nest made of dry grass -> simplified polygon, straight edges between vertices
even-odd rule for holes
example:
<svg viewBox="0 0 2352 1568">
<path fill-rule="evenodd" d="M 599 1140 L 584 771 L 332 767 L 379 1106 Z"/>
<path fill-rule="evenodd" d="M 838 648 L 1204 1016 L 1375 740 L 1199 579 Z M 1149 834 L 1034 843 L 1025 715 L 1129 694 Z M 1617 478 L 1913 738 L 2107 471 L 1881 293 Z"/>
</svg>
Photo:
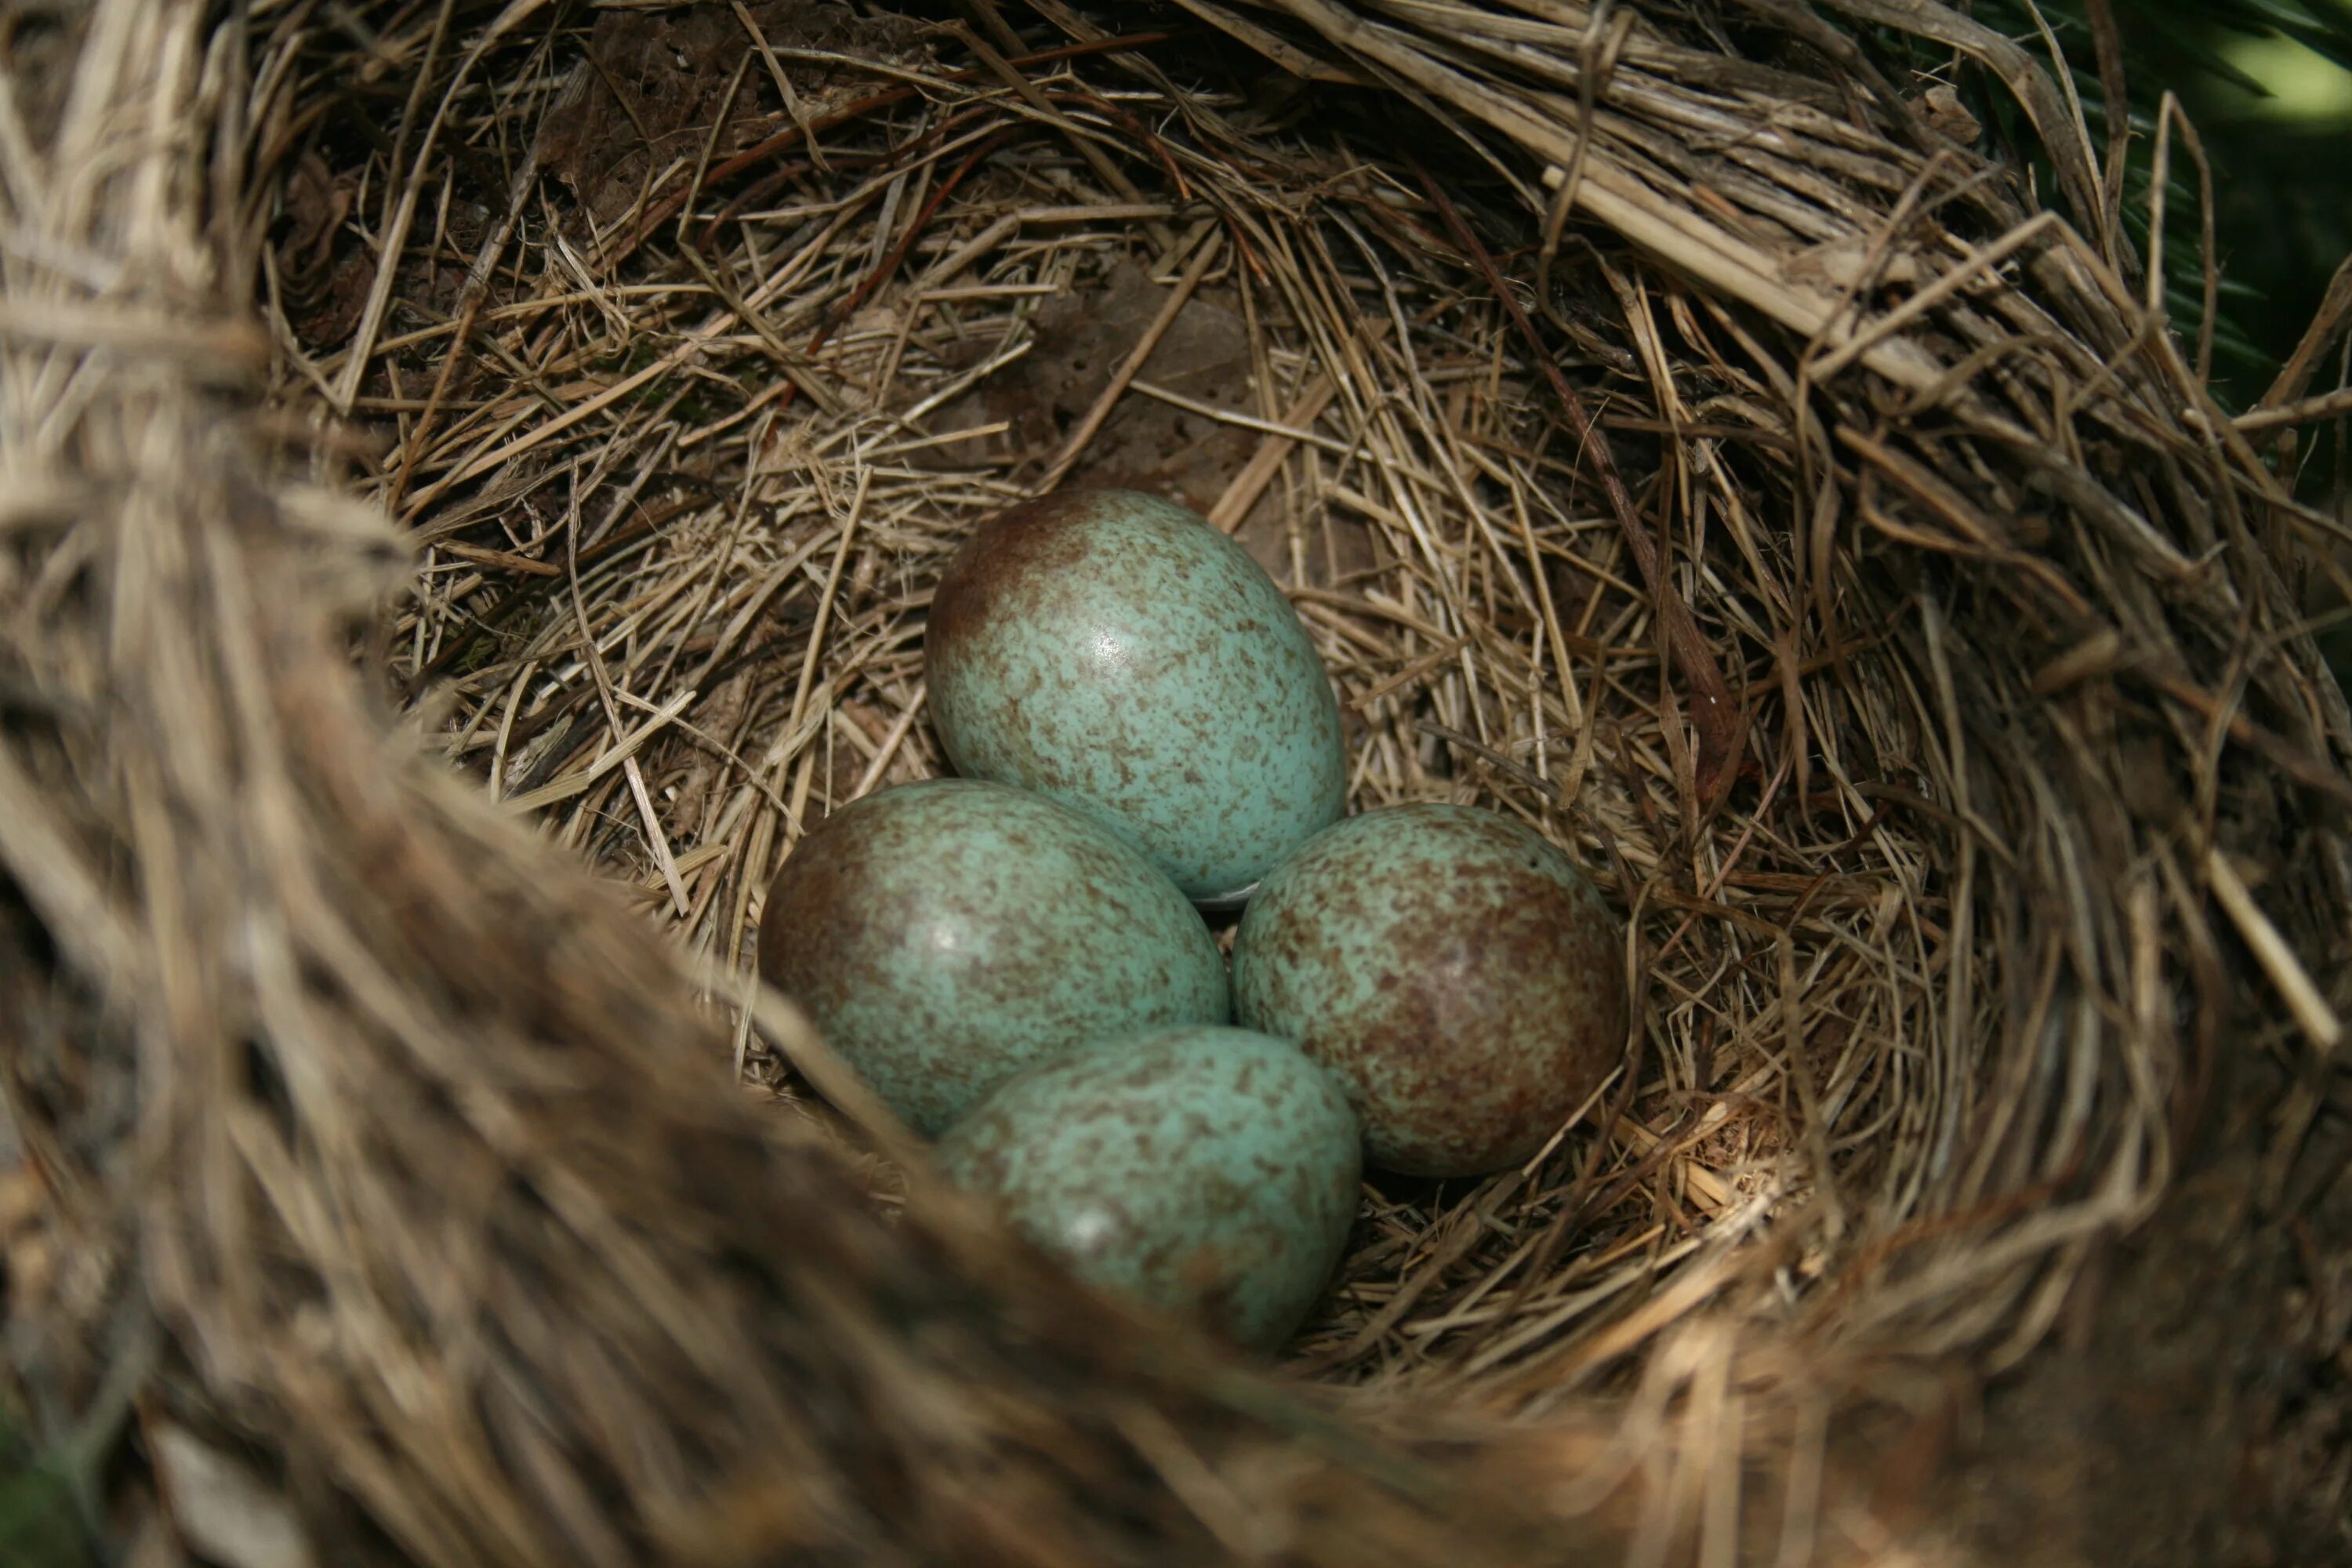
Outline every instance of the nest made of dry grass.
<svg viewBox="0 0 2352 1568">
<path fill-rule="evenodd" d="M 19 1300 L 34 1396 L 61 1413 L 152 1356 L 140 1427 L 168 1494 L 174 1455 L 230 1446 L 326 1561 L 1560 1561 L 1587 1546 L 1719 1563 L 1869 1552 L 1916 1477 L 1873 1413 L 1942 1411 L 1951 1377 L 2017 1366 L 2051 1329 L 2087 1258 L 2158 1202 L 2225 1052 L 2314 1064 L 2340 1034 L 2347 720 L 2285 581 L 2334 526 L 2294 502 L 2164 327 L 2077 110 L 2015 47 L 1932 4 L 1844 0 L 1848 18 L 1937 41 L 2029 110 L 2058 181 L 2052 209 L 1883 76 L 1872 37 L 1785 5 L 1487 8 L 1433 1 L 899 16 L 788 1 L 681 10 L 257 5 L 225 26 L 171 0 L 109 0 L 66 26 L 19 26 L 0 141 L 7 203 L 0 828 L 18 1118 L 86 1262 Z M 1628 920 L 1644 1025 L 1629 1070 L 1528 1168 L 1474 1184 L 1373 1182 L 1343 1277 L 1276 1383 L 1080 1299 L 953 1207 L 900 1206 L 869 1140 L 806 1094 L 828 1058 L 750 974 L 760 894 L 808 822 L 861 793 L 941 768 L 922 715 L 920 631 L 929 580 L 965 527 L 1058 482 L 1135 484 L 1187 500 L 1244 542 L 1294 594 L 1349 714 L 1355 806 L 1444 797 L 1513 812 L 1571 849 Z M 2325 1098 L 2305 1066 L 2284 1131 Z"/>
</svg>

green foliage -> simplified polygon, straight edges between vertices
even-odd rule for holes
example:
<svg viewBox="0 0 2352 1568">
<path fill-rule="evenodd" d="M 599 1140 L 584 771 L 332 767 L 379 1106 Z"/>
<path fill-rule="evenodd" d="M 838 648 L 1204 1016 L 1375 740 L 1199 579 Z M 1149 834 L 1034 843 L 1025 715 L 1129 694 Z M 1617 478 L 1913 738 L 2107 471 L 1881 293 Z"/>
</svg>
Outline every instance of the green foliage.
<svg viewBox="0 0 2352 1568">
<path fill-rule="evenodd" d="M 67 1482 L 45 1468 L 34 1467 L 19 1470 L 0 1486 L 0 1560 L 16 1568 L 82 1568 L 95 1561 Z"/>
<path fill-rule="evenodd" d="M 2168 88 L 2182 99 L 2213 165 L 2220 282 L 2214 335 L 2216 391 L 2227 405 L 2242 405 L 2260 394 L 2298 333 L 2328 275 L 2352 241 L 2352 161 L 2325 150 L 2337 126 L 2298 127 L 2249 110 L 2269 96 L 2269 86 L 2231 61 L 2228 46 L 2242 39 L 2284 39 L 2352 71 L 2352 0 L 2110 0 L 2121 42 L 2131 134 L 2123 203 L 2124 231 L 2144 257 L 2148 244 L 2157 119 Z M 2095 153 L 2105 158 L 2108 114 L 2086 0 L 1975 0 L 1975 19 L 2017 41 L 2047 65 L 2053 38 L 2091 129 Z M 2205 258 L 2198 169 L 2176 131 L 2168 181 L 2161 264 L 2167 310 L 2181 339 L 2193 344 L 2202 323 Z M 2013 99 L 1999 82 L 1918 39 L 1886 40 L 1912 70 L 1953 81 L 1993 139 L 2023 160 L 2047 201 L 2055 178 Z"/>
<path fill-rule="evenodd" d="M 58 1467 L 33 1458 L 14 1429 L 5 1407 L 0 1407 L 0 1563 L 14 1568 L 86 1568 L 95 1561 L 72 1486 Z"/>
</svg>

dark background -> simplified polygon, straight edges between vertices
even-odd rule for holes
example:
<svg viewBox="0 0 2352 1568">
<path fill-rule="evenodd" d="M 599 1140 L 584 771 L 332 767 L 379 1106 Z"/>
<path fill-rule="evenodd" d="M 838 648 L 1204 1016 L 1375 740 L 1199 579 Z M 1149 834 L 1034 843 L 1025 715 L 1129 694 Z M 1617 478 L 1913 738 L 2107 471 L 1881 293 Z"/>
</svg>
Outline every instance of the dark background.
<svg viewBox="0 0 2352 1568">
<path fill-rule="evenodd" d="M 2223 6 L 2133 4 L 2123 0 L 2117 19 L 2141 73 L 2173 85 L 2200 132 L 2214 166 L 2221 269 L 2231 293 L 2220 312 L 2260 355 L 2251 362 L 2219 365 L 2237 403 L 2256 398 L 2312 318 L 2334 270 L 2352 249 L 2352 6 L 2318 1 L 2273 8 L 2317 14 L 2326 20 L 2326 54 L 2273 32 L 2265 37 L 2215 24 L 2206 14 Z M 2167 26 L 2179 11 L 2196 16 L 2184 25 Z"/>
<path fill-rule="evenodd" d="M 2352 249 L 2352 73 L 2326 72 L 2346 96 L 2328 95 L 2330 107 L 2315 114 L 2307 106 L 2253 98 L 2208 74 L 2196 80 L 2189 108 L 2204 135 L 2216 172 L 2216 212 L 2223 278 L 2244 291 L 2222 307 L 2263 355 L 2259 363 L 2232 368 L 2227 391 L 2247 388 L 2247 401 L 2257 395 L 2308 324 L 2334 269 Z"/>
<path fill-rule="evenodd" d="M 2108 0 L 2121 45 L 2134 134 L 2126 220 L 2145 252 L 2154 129 L 2165 89 L 2176 92 L 2201 139 L 2212 169 L 2221 295 L 2215 325 L 2214 392 L 2225 408 L 2241 409 L 2260 399 L 2312 321 L 2336 270 L 2352 252 L 2352 0 Z M 2203 262 L 2197 174 L 2176 137 L 2163 260 L 2173 321 L 2192 342 L 2202 314 Z M 2302 428 L 2290 453 L 2301 500 L 2352 519 L 2352 427 L 2341 420 Z M 2103 158 L 2106 120 L 2089 0 L 2042 0 L 2040 10 L 2071 68 Z M 2334 572 L 2309 572 L 2305 607 L 2341 681 L 2352 687 L 2352 612 L 2340 587 L 2352 565 L 2349 556 Z M 2026 0 L 1958 0 L 1956 5 L 2047 60 L 2050 48 Z M 1937 74 L 1961 81 L 1991 134 L 2016 110 L 1969 73 L 1948 68 Z M 2346 384 L 2340 342 L 2315 367 L 2306 395 Z M 1914 68 L 1937 68 L 1915 51 Z"/>
<path fill-rule="evenodd" d="M 2199 132 L 2212 164 L 2222 298 L 2217 333 L 2216 384 L 2226 404 L 2243 405 L 2258 398 L 2310 321 L 2335 268 L 2352 249 L 2352 0 L 2108 0 L 2119 33 L 2135 135 L 2126 216 L 2138 240 L 2146 240 L 2153 130 L 2164 90 L 2176 92 Z M 2168 221 L 2167 268 L 2178 324 L 2194 334 L 2202 278 L 2196 174 L 2176 137 Z M 2105 108 L 2086 0 L 2043 0 L 2041 11 L 2066 55 L 2104 157 Z M 1973 0 L 1974 16 L 2046 60 L 2048 48 L 2024 0 Z"/>
<path fill-rule="evenodd" d="M 2130 46 L 2146 51 L 2144 71 L 2176 84 L 2215 164 L 2216 214 L 2222 277 L 2233 289 L 2217 314 L 2253 351 L 2235 363 L 2216 361 L 2217 384 L 2226 405 L 2242 405 L 2260 396 L 2311 321 L 2334 272 L 2352 251 L 2352 5 L 2338 0 L 2307 0 L 2299 9 L 2316 15 L 2328 26 L 2319 49 L 2275 34 L 2264 39 L 2200 18 L 2168 33 L 2160 24 L 2179 5 L 2123 2 L 2119 20 Z M 2352 517 L 2352 461 L 2347 461 L 2347 426 L 2340 421 L 2304 430 L 2296 454 L 2302 498 L 2339 515 Z M 2352 688 L 2352 625 L 2340 590 L 2322 578 L 2314 581 L 2305 604 L 2340 683 Z M 2339 347 L 2324 359 L 2308 390 L 2313 395 L 2346 383 Z M 2239 81 L 2212 68 L 2216 61 L 2242 68 Z"/>
</svg>

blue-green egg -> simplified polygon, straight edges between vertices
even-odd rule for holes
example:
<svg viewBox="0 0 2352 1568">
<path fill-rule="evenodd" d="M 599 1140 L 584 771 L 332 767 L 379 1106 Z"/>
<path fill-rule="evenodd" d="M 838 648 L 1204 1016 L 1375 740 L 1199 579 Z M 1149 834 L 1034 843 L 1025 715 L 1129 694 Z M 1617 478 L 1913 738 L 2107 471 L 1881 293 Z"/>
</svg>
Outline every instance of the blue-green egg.
<svg viewBox="0 0 2352 1568">
<path fill-rule="evenodd" d="M 1147 858 L 1094 821 L 1039 795 L 981 780 L 937 780 L 889 788 L 833 813 L 797 844 L 775 878 L 761 917 L 760 967 L 769 981 L 802 1005 L 828 1044 L 916 1131 L 934 1134 L 1001 1081 L 1032 1064 L 1104 1038 L 1159 1025 L 1224 1023 L 1230 1005 L 1223 959 L 1196 909 Z"/>
<path fill-rule="evenodd" d="M 1005 1083 L 954 1127 L 938 1146 L 943 1171 L 953 1184 L 996 1199 L 1013 1224 L 1088 1283 L 1199 1321 L 1239 1345 L 1269 1350 L 1288 1338 L 1315 1302 L 1344 1250 L 1357 1203 L 1360 1157 L 1358 1123 L 1337 1080 L 1285 1042 L 1236 1028 L 1171 1028 L 1102 1046 L 1032 1068 Z"/>
<path fill-rule="evenodd" d="M 1622 927 L 1572 860 L 1529 827 L 1494 812 L 1433 803 L 1374 810 L 1327 829 L 1268 878 L 1239 924 L 1233 951 L 1237 1021 L 1295 1042 L 1340 1078 L 1363 1121 L 1370 1162 L 1404 1174 L 1467 1176 L 1515 1165 L 1538 1151 L 1601 1087 L 1622 1057 L 1628 1031 Z"/>
<path fill-rule="evenodd" d="M 1183 508 L 1136 491 L 1066 491 L 1009 510 L 984 523 L 946 566 L 931 607 L 925 644 L 929 707 L 945 751 L 960 773 L 1032 788 L 1095 816 L 1136 844 L 1196 901 L 1234 902 L 1293 849 L 1343 812 L 1348 774 L 1339 709 L 1322 662 L 1283 592 L 1244 549 Z"/>
</svg>

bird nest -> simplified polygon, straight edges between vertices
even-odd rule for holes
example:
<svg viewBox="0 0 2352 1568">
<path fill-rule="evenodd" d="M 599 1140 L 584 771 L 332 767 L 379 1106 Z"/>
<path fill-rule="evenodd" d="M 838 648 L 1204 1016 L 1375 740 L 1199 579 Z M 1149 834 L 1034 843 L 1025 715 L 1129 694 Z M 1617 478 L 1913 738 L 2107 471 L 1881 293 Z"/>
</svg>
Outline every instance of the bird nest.
<svg viewBox="0 0 2352 1568">
<path fill-rule="evenodd" d="M 0 959 L 13 1109 L 38 1214 L 14 1221 L 9 1324 L 35 1425 L 109 1454 L 110 1529 L 172 1536 L 215 1562 L 678 1563 L 1825 1561 L 1979 1538 L 1944 1480 L 1979 1425 L 1981 1379 L 2042 1377 L 2053 1329 L 2095 1322 L 2115 1244 L 2163 1204 L 2212 1104 L 2253 1105 L 2277 1151 L 2244 1184 L 2263 1214 L 2319 1190 L 2294 1162 L 2328 1100 L 2352 876 L 2339 822 L 2352 724 L 2303 626 L 2299 583 L 2336 524 L 2293 501 L 2271 443 L 2294 407 L 2225 415 L 2132 240 L 2121 155 L 2025 49 L 1927 0 L 1627 5 L 1403 0 L 901 12 L 800 0 L 600 8 L 107 0 L 14 26 L 1 121 Z M 810 824 L 863 793 L 944 770 L 924 712 L 922 629 L 937 570 L 979 519 L 1059 484 L 1123 484 L 1182 500 L 1247 546 L 1290 594 L 1341 691 L 1355 807 L 1444 799 L 1509 812 L 1570 850 L 1626 921 L 1640 1023 L 1625 1068 L 1527 1166 L 1475 1183 L 1370 1178 L 1340 1277 L 1278 1367 L 1254 1367 L 1076 1289 L 946 1195 L 751 963 L 763 889 Z"/>
</svg>

